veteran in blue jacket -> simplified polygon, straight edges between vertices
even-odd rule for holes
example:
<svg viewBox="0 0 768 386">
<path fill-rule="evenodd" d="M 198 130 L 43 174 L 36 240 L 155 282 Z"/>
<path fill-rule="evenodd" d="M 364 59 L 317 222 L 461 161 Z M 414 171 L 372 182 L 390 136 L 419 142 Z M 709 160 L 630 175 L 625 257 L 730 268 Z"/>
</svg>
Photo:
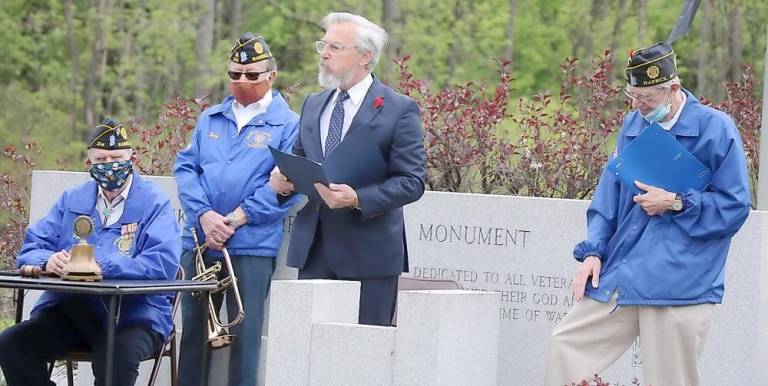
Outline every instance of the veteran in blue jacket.
<svg viewBox="0 0 768 386">
<path fill-rule="evenodd" d="M 637 180 L 636 185 L 645 193 L 636 195 L 610 172 L 604 171 L 587 214 L 588 225 L 587 239 L 575 245 L 574 256 L 581 263 L 573 282 L 573 292 L 578 302 L 551 334 L 545 385 L 561 385 L 588 379 L 609 367 L 639 336 L 642 346 L 643 384 L 662 385 L 696 385 L 700 383 L 697 361 L 703 349 L 715 304 L 722 303 L 726 259 L 731 240 L 746 220 L 750 207 L 750 190 L 747 173 L 747 163 L 740 135 L 733 121 L 727 114 L 701 104 L 694 95 L 680 86 L 674 52 L 668 44 L 659 43 L 630 54 L 626 71 L 627 84 L 626 91 L 635 110 L 626 117 L 617 139 L 617 151 L 621 151 L 652 122 L 657 122 L 712 171 L 712 183 L 701 192 L 693 189 L 672 193 Z"/>
<path fill-rule="evenodd" d="M 256 386 L 256 380 L 265 302 L 283 233 L 282 221 L 287 210 L 295 203 L 296 199 L 279 202 L 267 184 L 270 172 L 275 165 L 268 146 L 289 152 L 298 132 L 298 118 L 280 94 L 272 89 L 277 73 L 277 63 L 263 37 L 248 32 L 239 37 L 230 52 L 228 70 L 230 96 L 201 114 L 187 148 L 178 153 L 174 170 L 180 201 L 186 215 L 187 225 L 184 230 L 182 264 L 187 272 L 195 272 L 191 227 L 195 228 L 201 241 L 207 245 L 204 258 L 207 266 L 222 258 L 221 248 L 226 247 L 230 255 L 242 298 L 245 317 L 242 322 L 231 328 L 229 332 L 237 337 L 230 347 L 228 384 L 234 386 Z M 199 363 L 199 356 L 185 347 L 193 347 L 208 333 L 199 327 L 203 312 L 198 303 L 187 294 L 181 297 L 184 327 L 181 344 L 179 386 L 198 384 L 196 369 L 206 364 Z M 227 297 L 227 311 L 230 316 L 238 311 L 232 295 Z"/>
<path fill-rule="evenodd" d="M 94 221 L 94 231 L 86 240 L 94 247 L 96 261 L 101 266 L 103 279 L 173 279 L 177 273 L 181 251 L 180 232 L 168 197 L 155 185 L 133 171 L 132 147 L 124 127 L 109 118 L 96 127 L 89 136 L 88 163 L 92 180 L 64 192 L 46 216 L 29 227 L 17 259 L 18 266 L 38 266 L 55 275 L 62 275 L 69 260 L 72 246 L 78 242 L 73 229 L 74 221 L 78 216 L 88 216 Z M 47 363 L 74 350 L 86 350 L 91 352 L 96 385 L 108 384 L 105 378 L 105 363 L 107 307 L 103 298 L 98 296 L 45 291 L 32 311 L 30 319 L 8 328 L 0 334 L 0 364 L 9 385 L 53 385 L 48 376 Z M 113 385 L 133 385 L 137 377 L 139 362 L 161 348 L 173 327 L 171 297 L 167 294 L 129 295 L 121 297 L 115 341 Z"/>
</svg>

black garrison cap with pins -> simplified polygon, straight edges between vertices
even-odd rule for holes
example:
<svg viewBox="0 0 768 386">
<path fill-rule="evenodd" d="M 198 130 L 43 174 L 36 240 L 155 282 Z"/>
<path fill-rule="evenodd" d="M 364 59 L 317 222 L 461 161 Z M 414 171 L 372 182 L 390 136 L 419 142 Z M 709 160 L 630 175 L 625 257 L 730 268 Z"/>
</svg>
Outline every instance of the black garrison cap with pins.
<svg viewBox="0 0 768 386">
<path fill-rule="evenodd" d="M 131 149 L 132 145 L 128 138 L 126 130 L 123 125 L 110 118 L 107 118 L 100 124 L 95 127 L 90 133 L 88 139 L 88 149 L 102 149 L 106 150 L 127 149 Z"/>
<path fill-rule="evenodd" d="M 625 73 L 627 83 L 636 87 L 648 87 L 669 81 L 677 76 L 676 56 L 671 46 L 666 43 L 657 43 L 649 47 L 631 51 L 630 52 Z"/>
<path fill-rule="evenodd" d="M 264 38 L 251 32 L 246 32 L 240 36 L 231 50 L 230 56 L 230 60 L 235 63 L 246 65 L 268 59 L 273 57 L 269 48 Z"/>
</svg>

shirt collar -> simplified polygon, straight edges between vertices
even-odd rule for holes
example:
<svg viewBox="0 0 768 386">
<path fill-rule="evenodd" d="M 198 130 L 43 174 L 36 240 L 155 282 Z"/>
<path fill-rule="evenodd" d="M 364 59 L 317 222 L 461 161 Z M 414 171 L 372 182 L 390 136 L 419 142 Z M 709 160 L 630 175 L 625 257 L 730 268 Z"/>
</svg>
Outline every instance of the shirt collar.
<svg viewBox="0 0 768 386">
<path fill-rule="evenodd" d="M 273 90 L 269 89 L 261 100 L 250 104 L 248 106 L 244 106 L 237 101 L 233 97 L 232 106 L 233 111 L 242 112 L 265 112 L 273 100 L 272 91 Z"/>
<path fill-rule="evenodd" d="M 361 104 L 364 98 L 373 82 L 372 74 L 368 74 L 356 84 L 347 91 L 350 100 L 353 105 L 357 106 Z M 338 89 L 337 92 L 338 95 Z"/>
<path fill-rule="evenodd" d="M 127 199 L 133 180 L 133 174 L 130 174 L 127 180 L 124 188 L 121 193 L 112 200 L 113 203 L 118 203 L 123 202 Z M 102 187 L 98 186 L 100 198 L 101 197 L 107 202 L 111 202 L 107 198 L 105 193 Z"/>
</svg>

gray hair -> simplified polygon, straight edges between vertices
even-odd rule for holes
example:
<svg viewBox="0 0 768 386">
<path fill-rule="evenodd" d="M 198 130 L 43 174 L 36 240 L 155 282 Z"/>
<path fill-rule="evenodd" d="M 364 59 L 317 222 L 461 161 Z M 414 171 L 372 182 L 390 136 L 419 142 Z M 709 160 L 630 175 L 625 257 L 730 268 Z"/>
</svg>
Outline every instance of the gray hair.
<svg viewBox="0 0 768 386">
<path fill-rule="evenodd" d="M 277 62 L 275 58 L 273 57 L 271 57 L 267 59 L 267 70 L 270 71 L 277 71 L 278 69 Z"/>
<path fill-rule="evenodd" d="M 671 88 L 671 86 L 677 84 L 677 85 L 681 85 L 681 81 L 679 77 L 675 75 L 675 77 L 665 82 L 661 83 L 657 85 L 659 88 Z"/>
<path fill-rule="evenodd" d="M 389 36 L 387 32 L 381 27 L 362 16 L 344 12 L 332 12 L 323 18 L 321 22 L 322 27 L 326 30 L 333 24 L 350 23 L 356 25 L 356 31 L 355 44 L 359 52 L 364 52 L 367 50 L 371 52 L 371 61 L 366 65 L 366 69 L 372 71 L 379 59 Z"/>
</svg>

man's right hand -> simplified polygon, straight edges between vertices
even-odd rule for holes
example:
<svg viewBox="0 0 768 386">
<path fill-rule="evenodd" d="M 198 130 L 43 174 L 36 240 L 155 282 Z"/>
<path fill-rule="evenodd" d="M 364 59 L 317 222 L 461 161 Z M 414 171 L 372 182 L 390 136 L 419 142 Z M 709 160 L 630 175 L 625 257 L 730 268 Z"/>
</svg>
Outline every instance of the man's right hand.
<svg viewBox="0 0 768 386">
<path fill-rule="evenodd" d="M 229 238 L 234 234 L 234 230 L 228 226 L 225 217 L 212 210 L 209 210 L 200 216 L 199 221 L 205 235 L 207 245 L 215 249 L 220 250 Z"/>
<path fill-rule="evenodd" d="M 601 262 L 599 258 L 595 256 L 587 256 L 577 270 L 572 285 L 574 297 L 578 301 L 582 299 L 584 295 L 587 281 L 590 276 L 592 277 L 592 285 L 594 288 L 598 288 L 601 266 Z"/>
<path fill-rule="evenodd" d="M 71 258 L 71 254 L 66 250 L 62 250 L 59 252 L 57 252 L 51 255 L 46 263 L 45 270 L 46 272 L 50 272 L 58 276 L 63 276 L 64 274 L 63 268 L 68 264 Z"/>
<path fill-rule="evenodd" d="M 289 195 L 295 190 L 293 183 L 290 182 L 286 176 L 282 174 L 277 166 L 270 173 L 269 185 L 272 190 L 277 194 L 285 196 Z"/>
</svg>

